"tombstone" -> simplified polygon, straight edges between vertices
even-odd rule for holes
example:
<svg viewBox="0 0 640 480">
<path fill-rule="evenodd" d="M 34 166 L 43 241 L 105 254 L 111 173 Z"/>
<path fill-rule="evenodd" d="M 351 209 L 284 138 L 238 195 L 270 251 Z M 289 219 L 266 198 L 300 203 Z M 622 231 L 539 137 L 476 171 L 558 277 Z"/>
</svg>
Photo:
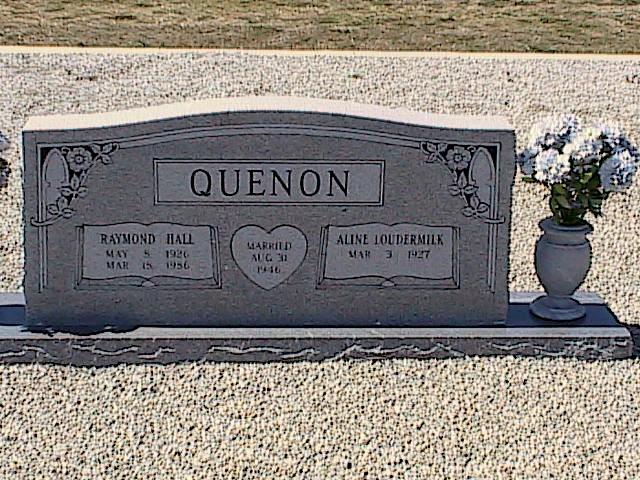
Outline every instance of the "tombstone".
<svg viewBox="0 0 640 480">
<path fill-rule="evenodd" d="M 23 134 L 25 204 L 24 208 L 26 327 L 31 331 L 48 330 L 73 334 L 129 330 L 139 327 L 206 327 L 205 334 L 226 340 L 205 346 L 208 353 L 222 351 L 232 356 L 252 338 L 268 339 L 253 350 L 264 348 L 297 358 L 294 351 L 267 341 L 286 337 L 289 345 L 300 345 L 300 337 L 341 338 L 332 355 L 354 346 L 343 338 L 353 338 L 372 329 L 392 329 L 400 344 L 424 328 L 505 328 L 514 311 L 507 285 L 511 195 L 514 174 L 514 131 L 505 118 L 444 116 L 335 101 L 289 98 L 242 98 L 209 101 L 104 114 L 39 117 L 29 119 Z M 525 304 L 519 317 L 530 318 Z"/>
<path fill-rule="evenodd" d="M 508 303 L 507 276 L 510 201 L 514 170 L 514 134 L 506 119 L 434 117 L 409 112 L 322 101 L 283 99 L 238 100 L 207 103 L 201 111 L 150 110 L 135 113 L 31 119 L 24 130 L 25 172 L 25 219 L 27 320 L 30 326 L 93 327 L 132 325 L 268 326 L 438 326 L 501 325 L 506 321 Z"/>
</svg>

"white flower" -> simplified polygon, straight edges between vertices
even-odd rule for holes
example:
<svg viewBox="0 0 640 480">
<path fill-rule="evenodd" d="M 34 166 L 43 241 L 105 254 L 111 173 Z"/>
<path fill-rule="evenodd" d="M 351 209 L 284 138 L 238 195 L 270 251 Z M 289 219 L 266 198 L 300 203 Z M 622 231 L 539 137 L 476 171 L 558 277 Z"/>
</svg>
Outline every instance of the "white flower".
<svg viewBox="0 0 640 480">
<path fill-rule="evenodd" d="M 602 148 L 601 131 L 598 129 L 588 128 L 583 131 L 571 142 L 564 147 L 563 153 L 569 155 L 574 173 L 581 174 L 592 169 L 593 167 L 598 165 Z"/>
<path fill-rule="evenodd" d="M 601 166 L 599 172 L 600 179 L 603 189 L 608 192 L 619 192 L 628 188 L 631 184 L 635 173 L 638 167 L 636 160 L 627 149 L 616 153 L 606 160 Z"/>
<path fill-rule="evenodd" d="M 582 130 L 578 136 L 585 141 L 590 141 L 592 142 L 599 141 L 602 137 L 606 135 L 604 128 L 607 128 L 603 125 L 598 125 L 596 126 L 590 126 Z"/>
<path fill-rule="evenodd" d="M 569 155 L 565 154 L 560 154 L 556 149 L 547 149 L 535 157 L 535 173 L 534 178 L 540 182 L 551 184 L 559 183 L 566 179 L 570 171 L 570 164 Z"/>
<path fill-rule="evenodd" d="M 522 172 L 526 176 L 531 176 L 534 171 L 535 157 L 540 153 L 541 149 L 538 147 L 532 147 L 524 150 L 518 155 L 516 160 L 520 167 Z"/>
<path fill-rule="evenodd" d="M 579 129 L 580 123 L 579 119 L 574 115 L 565 115 L 560 117 L 548 117 L 534 126 L 530 134 L 530 145 L 533 147 L 538 147 L 543 149 L 552 148 L 560 150 L 575 138 Z"/>
<path fill-rule="evenodd" d="M 562 117 L 561 122 L 561 127 L 558 132 L 559 135 L 565 139 L 565 144 L 574 139 L 579 131 L 581 122 L 576 115 L 570 114 Z"/>
<path fill-rule="evenodd" d="M 627 135 L 622 128 L 616 125 L 605 125 L 601 123 L 599 127 L 601 130 L 603 139 L 603 143 L 607 145 L 612 152 L 620 152 L 624 150 L 629 150 L 632 156 L 637 153 Z"/>
<path fill-rule="evenodd" d="M 599 122 L 597 127 L 601 132 L 603 136 L 608 137 L 614 138 L 618 137 L 622 137 L 624 134 L 623 130 L 617 125 L 613 124 L 606 124 L 602 122 Z"/>
</svg>

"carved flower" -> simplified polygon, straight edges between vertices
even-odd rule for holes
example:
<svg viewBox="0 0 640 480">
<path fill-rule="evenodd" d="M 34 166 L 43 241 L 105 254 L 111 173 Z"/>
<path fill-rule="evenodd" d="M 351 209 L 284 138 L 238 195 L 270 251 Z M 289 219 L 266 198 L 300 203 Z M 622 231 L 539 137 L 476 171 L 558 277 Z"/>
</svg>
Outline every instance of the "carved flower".
<svg viewBox="0 0 640 480">
<path fill-rule="evenodd" d="M 92 166 L 93 162 L 92 156 L 90 152 L 86 149 L 82 147 L 77 147 L 72 149 L 67 153 L 66 158 L 70 169 L 74 172 L 82 172 L 88 170 Z"/>
<path fill-rule="evenodd" d="M 62 185 L 59 189 L 62 196 L 68 197 L 72 197 L 72 199 L 78 198 L 78 197 L 82 198 L 86 196 L 88 189 L 81 182 L 78 177 L 78 176 L 73 175 L 69 183 Z"/>
<path fill-rule="evenodd" d="M 463 170 L 468 167 L 471 159 L 471 154 L 464 147 L 458 146 L 454 146 L 453 149 L 448 151 L 446 156 L 447 166 L 450 170 Z"/>
</svg>

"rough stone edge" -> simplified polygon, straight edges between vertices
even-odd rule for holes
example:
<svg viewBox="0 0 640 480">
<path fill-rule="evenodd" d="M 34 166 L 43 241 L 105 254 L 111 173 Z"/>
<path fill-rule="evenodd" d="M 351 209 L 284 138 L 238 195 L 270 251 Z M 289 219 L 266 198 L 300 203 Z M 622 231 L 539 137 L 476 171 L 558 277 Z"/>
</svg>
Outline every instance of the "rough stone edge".
<svg viewBox="0 0 640 480">
<path fill-rule="evenodd" d="M 586 360 L 607 360 L 628 358 L 632 355 L 634 344 L 629 330 L 615 321 L 611 315 L 612 327 L 570 327 L 422 328 L 179 328 L 142 327 L 128 332 L 108 332 L 86 336 L 63 333 L 50 334 L 24 331 L 20 325 L 0 325 L 0 364 L 41 363 L 86 366 L 106 366 L 124 363 L 145 363 L 166 364 L 180 362 L 270 362 L 329 361 L 349 359 L 374 360 L 392 358 L 416 358 L 420 359 L 461 358 L 472 356 L 503 356 L 568 357 Z M 2 293 L 0 297 L 0 308 L 25 305 L 22 293 Z M 515 292 L 511 294 L 511 303 L 528 303 L 541 294 L 533 292 Z M 590 292 L 581 292 L 575 296 L 585 304 L 604 305 L 602 298 Z"/>
<path fill-rule="evenodd" d="M 427 358 L 462 358 L 470 356 L 497 356 L 510 355 L 544 357 L 568 357 L 589 360 L 607 360 L 627 358 L 631 355 L 632 343 L 630 336 L 605 337 L 601 336 L 566 338 L 561 337 L 539 338 L 494 338 L 487 336 L 479 338 L 393 338 L 330 338 L 250 339 L 182 338 L 97 339 L 90 337 L 81 337 L 62 339 L 53 337 L 29 340 L 4 337 L 0 341 L 0 363 L 47 363 L 84 366 L 104 366 L 125 363 L 156 363 L 163 364 L 188 361 L 195 362 L 215 361 L 220 362 L 265 362 L 330 361 L 346 359 Z"/>
</svg>

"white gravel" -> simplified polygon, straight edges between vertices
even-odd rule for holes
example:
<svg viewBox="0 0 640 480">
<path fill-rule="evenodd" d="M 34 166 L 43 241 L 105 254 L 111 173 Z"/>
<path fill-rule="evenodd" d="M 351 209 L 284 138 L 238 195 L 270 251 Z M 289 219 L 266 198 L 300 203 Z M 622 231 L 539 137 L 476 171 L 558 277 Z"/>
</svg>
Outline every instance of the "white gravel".
<svg viewBox="0 0 640 480">
<path fill-rule="evenodd" d="M 0 425 L 0 478 L 171 479 L 209 478 L 392 479 L 637 479 L 640 475 L 639 439 L 640 423 L 640 362 L 592 362 L 503 358 L 494 359 L 358 362 L 340 362 L 319 364 L 131 366 L 102 369 L 32 366 L 0 368 L 3 419 Z"/>
<path fill-rule="evenodd" d="M 457 479 L 544 478 L 640 478 L 640 360 L 593 362 L 502 358 L 432 361 L 341 362 L 325 364 L 126 366 L 99 370 L 46 366 L 0 366 L 0 478 L 179 478 L 453 478 Z M 535 120 L 548 113 L 575 112 L 590 120 L 599 117 L 617 120 L 640 141 L 640 59 L 567 59 L 457 56 L 413 57 L 292 56 L 199 52 L 137 55 L 0 53 L 0 129 L 12 143 L 3 154 L 13 171 L 8 187 L 0 191 L 0 290 L 19 290 L 22 279 L 21 190 L 19 132 L 27 117 L 34 114 L 95 112 L 213 97 L 270 94 L 333 98 L 444 113 L 502 114 L 511 118 L 520 140 Z M 606 204 L 604 218 L 595 221 L 593 266 L 584 287 L 602 294 L 626 323 L 640 324 L 640 268 L 640 185 Z M 532 259 L 538 221 L 548 214 L 542 191 L 518 181 L 514 190 L 510 281 L 512 290 L 538 289 Z"/>
</svg>

